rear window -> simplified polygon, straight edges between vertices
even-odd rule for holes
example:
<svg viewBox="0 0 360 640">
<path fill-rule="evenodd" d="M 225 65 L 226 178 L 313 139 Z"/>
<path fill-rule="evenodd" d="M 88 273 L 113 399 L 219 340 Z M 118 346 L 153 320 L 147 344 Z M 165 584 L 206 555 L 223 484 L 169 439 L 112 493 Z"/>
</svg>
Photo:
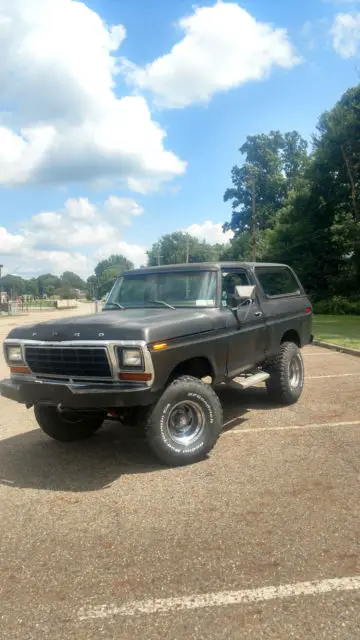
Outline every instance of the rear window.
<svg viewBox="0 0 360 640">
<path fill-rule="evenodd" d="M 283 295 L 300 294 L 299 284 L 290 270 L 286 268 L 262 269 L 257 267 L 256 274 L 264 292 L 268 297 Z"/>
</svg>

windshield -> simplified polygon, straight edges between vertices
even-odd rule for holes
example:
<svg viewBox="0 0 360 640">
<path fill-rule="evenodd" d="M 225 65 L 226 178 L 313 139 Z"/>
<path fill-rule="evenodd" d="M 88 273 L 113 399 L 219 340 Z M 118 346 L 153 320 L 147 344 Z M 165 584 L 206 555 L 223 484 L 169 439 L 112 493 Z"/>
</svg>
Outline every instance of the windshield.
<svg viewBox="0 0 360 640">
<path fill-rule="evenodd" d="M 107 299 L 104 309 L 113 308 L 161 307 L 167 308 L 178 307 L 214 307 L 216 303 L 217 277 L 215 271 L 189 271 L 181 272 L 171 272 L 127 274 L 117 280 Z"/>
</svg>

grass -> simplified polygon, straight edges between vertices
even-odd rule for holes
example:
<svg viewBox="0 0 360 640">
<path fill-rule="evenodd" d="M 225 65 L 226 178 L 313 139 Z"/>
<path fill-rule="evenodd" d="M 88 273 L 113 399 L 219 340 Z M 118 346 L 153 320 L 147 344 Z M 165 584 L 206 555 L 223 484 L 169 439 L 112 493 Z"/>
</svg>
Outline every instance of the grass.
<svg viewBox="0 0 360 640">
<path fill-rule="evenodd" d="M 360 316 L 325 315 L 315 315 L 313 321 L 313 331 L 315 339 L 334 344 L 351 348 L 360 349 Z"/>
</svg>

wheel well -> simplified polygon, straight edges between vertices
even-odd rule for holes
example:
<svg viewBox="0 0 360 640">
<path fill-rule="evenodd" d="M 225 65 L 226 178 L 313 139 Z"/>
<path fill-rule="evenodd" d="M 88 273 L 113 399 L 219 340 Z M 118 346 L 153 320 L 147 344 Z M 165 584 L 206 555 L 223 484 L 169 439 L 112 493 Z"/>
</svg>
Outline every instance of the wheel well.
<svg viewBox="0 0 360 640">
<path fill-rule="evenodd" d="M 301 342 L 299 334 L 294 330 L 288 330 L 283 336 L 281 340 L 281 343 L 287 342 L 291 342 L 296 344 L 299 347 L 301 347 Z"/>
<path fill-rule="evenodd" d="M 169 377 L 168 382 L 169 384 L 175 379 L 181 376 L 188 375 L 201 379 L 211 377 L 209 378 L 213 378 L 213 371 L 212 366 L 208 359 L 204 357 L 197 357 L 186 360 L 180 363 L 174 368 Z"/>
</svg>

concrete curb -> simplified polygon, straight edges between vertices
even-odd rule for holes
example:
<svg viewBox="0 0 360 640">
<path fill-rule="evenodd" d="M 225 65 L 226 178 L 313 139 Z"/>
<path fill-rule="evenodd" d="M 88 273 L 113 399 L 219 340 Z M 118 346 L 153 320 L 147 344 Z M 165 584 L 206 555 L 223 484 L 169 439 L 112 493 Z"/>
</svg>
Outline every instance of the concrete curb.
<svg viewBox="0 0 360 640">
<path fill-rule="evenodd" d="M 357 356 L 355 357 L 360 357 L 360 350 L 355 349 L 333 344 L 320 341 L 314 339 L 312 343 L 314 345 L 325 348 L 331 350 L 336 351 L 350 355 Z"/>
</svg>

